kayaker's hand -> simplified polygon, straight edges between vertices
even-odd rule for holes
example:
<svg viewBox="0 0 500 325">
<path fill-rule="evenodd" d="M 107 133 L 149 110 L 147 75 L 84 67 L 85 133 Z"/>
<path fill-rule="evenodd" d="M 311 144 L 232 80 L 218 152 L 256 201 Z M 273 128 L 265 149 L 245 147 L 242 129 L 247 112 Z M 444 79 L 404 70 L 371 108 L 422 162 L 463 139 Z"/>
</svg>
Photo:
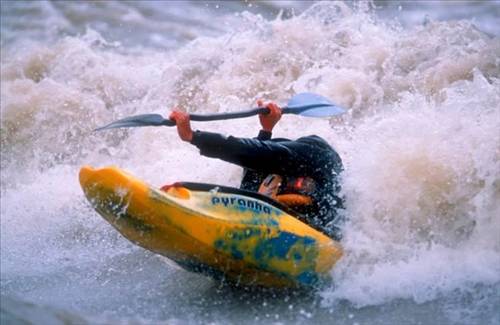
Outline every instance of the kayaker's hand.
<svg viewBox="0 0 500 325">
<path fill-rule="evenodd" d="M 265 107 L 269 109 L 271 111 L 267 114 L 259 114 L 259 117 L 261 125 L 264 131 L 271 132 L 274 127 L 280 119 L 282 114 L 282 110 L 281 109 L 276 103 L 272 102 L 264 103 L 262 100 L 258 100 L 257 103 L 258 107 Z"/>
<path fill-rule="evenodd" d="M 177 130 L 179 135 L 182 140 L 190 143 L 193 137 L 193 132 L 190 125 L 190 118 L 188 113 L 183 112 L 176 109 L 174 109 L 171 114 L 170 113 L 169 119 L 175 122 L 176 122 Z"/>
</svg>

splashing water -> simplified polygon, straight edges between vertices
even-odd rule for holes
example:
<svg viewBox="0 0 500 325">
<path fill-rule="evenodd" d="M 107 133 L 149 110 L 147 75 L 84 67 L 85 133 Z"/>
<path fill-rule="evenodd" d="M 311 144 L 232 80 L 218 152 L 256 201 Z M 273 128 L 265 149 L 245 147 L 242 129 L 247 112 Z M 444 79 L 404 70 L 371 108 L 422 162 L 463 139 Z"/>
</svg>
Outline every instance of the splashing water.
<svg viewBox="0 0 500 325">
<path fill-rule="evenodd" d="M 106 322 L 107 317 L 145 322 L 176 320 L 191 322 L 294 321 L 307 320 L 326 323 L 335 318 L 340 323 L 402 323 L 413 314 L 416 322 L 469 323 L 500 323 L 495 307 L 500 301 L 500 40 L 479 30 L 471 20 L 431 21 L 403 28 L 398 21 L 381 20 L 369 6 L 319 1 L 299 15 L 267 19 L 250 11 L 221 16 L 217 25 L 204 15 L 196 18 L 202 26 L 212 26 L 206 35 L 194 28 L 188 36 L 171 36 L 168 51 L 156 47 L 165 40 L 147 41 L 144 47 L 121 45 L 102 36 L 104 29 L 88 27 L 81 36 L 58 36 L 37 41 L 2 43 L 1 92 L 1 295 L 46 306 L 71 309 L 82 315 L 103 315 L 89 322 Z M 221 292 L 208 280 L 168 266 L 166 260 L 132 246 L 105 224 L 85 203 L 76 178 L 80 165 L 118 165 L 155 185 L 182 180 L 238 185 L 241 169 L 216 160 L 201 158 L 195 148 L 181 143 L 173 129 L 151 128 L 95 133 L 91 130 L 119 118 L 138 113 L 166 113 L 176 104 L 189 112 L 222 112 L 248 108 L 260 97 L 283 102 L 302 90 L 319 93 L 349 109 L 343 117 L 323 120 L 286 116 L 277 127 L 275 136 L 292 138 L 315 133 L 328 140 L 340 153 L 346 166 L 343 181 L 349 219 L 345 227 L 345 256 L 333 271 L 334 286 L 322 289 L 312 302 L 303 297 L 286 296 L 283 302 L 264 296 Z M 259 128 L 255 119 L 194 124 L 195 128 L 253 137 Z M 147 30 L 146 19 L 131 13 L 146 13 L 144 8 L 129 7 L 128 17 Z M 56 7 L 52 18 L 70 29 L 77 25 L 59 17 L 68 10 Z M 17 313 L 9 299 L 1 315 Z"/>
</svg>

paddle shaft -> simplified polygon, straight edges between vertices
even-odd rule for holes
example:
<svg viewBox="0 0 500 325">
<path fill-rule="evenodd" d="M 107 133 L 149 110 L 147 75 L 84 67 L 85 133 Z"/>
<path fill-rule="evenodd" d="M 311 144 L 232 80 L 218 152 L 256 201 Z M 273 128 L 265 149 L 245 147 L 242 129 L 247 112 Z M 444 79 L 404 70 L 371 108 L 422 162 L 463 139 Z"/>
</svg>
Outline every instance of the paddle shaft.
<svg viewBox="0 0 500 325">
<path fill-rule="evenodd" d="M 194 114 L 189 114 L 191 121 L 209 121 L 224 120 L 242 118 L 248 117 L 260 114 L 269 114 L 269 108 L 255 108 L 250 110 L 235 112 L 229 112 L 210 114 L 206 115 Z M 303 111 L 307 110 L 311 108 L 315 108 L 323 106 L 330 106 L 327 104 L 321 105 L 315 104 L 303 106 L 299 108 L 282 107 L 282 114 L 299 114 Z M 164 123 L 165 126 L 172 126 L 176 125 L 175 122 L 167 119 Z"/>
</svg>

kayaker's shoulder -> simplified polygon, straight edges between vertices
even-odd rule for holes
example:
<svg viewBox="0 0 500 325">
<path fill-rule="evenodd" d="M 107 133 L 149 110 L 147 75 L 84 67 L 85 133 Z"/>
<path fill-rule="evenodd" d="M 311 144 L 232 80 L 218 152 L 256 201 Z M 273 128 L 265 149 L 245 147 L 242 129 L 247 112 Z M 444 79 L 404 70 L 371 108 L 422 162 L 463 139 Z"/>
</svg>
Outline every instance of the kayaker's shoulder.
<svg viewBox="0 0 500 325">
<path fill-rule="evenodd" d="M 312 145 L 321 147 L 323 149 L 329 149 L 331 150 L 332 148 L 328 143 L 326 140 L 319 136 L 315 135 L 309 135 L 307 136 L 298 138 L 296 141 Z"/>
</svg>

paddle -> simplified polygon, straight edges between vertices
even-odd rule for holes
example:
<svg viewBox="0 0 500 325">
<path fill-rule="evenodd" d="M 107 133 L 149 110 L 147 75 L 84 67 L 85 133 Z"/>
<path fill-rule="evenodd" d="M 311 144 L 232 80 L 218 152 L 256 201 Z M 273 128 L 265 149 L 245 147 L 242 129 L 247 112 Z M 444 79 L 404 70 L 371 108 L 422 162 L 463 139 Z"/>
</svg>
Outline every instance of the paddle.
<svg viewBox="0 0 500 325">
<path fill-rule="evenodd" d="M 311 93 L 301 93 L 294 96 L 288 101 L 287 106 L 282 108 L 282 114 L 293 114 L 310 117 L 327 117 L 339 115 L 345 113 L 345 110 L 333 103 L 325 97 Z M 95 131 L 99 131 L 108 129 L 128 127 L 157 126 L 176 126 L 175 122 L 158 114 L 142 114 L 121 119 L 102 127 L 96 129 Z M 209 121 L 242 118 L 269 112 L 269 108 L 255 108 L 250 110 L 237 112 L 209 114 L 208 115 L 190 114 L 190 120 L 195 121 Z"/>
</svg>

